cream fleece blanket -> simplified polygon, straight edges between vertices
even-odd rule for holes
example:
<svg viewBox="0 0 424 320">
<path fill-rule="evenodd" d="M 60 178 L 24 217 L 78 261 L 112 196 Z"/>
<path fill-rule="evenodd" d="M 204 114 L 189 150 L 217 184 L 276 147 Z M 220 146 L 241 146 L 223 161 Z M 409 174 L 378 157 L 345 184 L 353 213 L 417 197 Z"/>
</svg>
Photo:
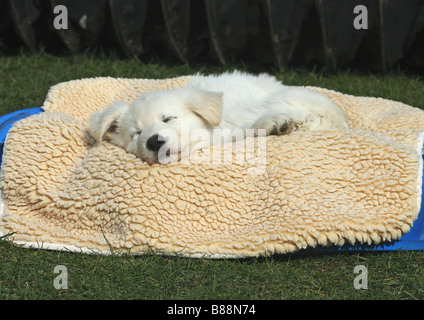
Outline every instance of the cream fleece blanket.
<svg viewBox="0 0 424 320">
<path fill-rule="evenodd" d="M 328 96 L 346 112 L 351 130 L 305 133 L 266 137 L 265 151 L 251 138 L 252 146 L 238 149 L 230 144 L 216 151 L 228 156 L 219 163 L 207 161 L 215 148 L 198 152 L 198 162 L 150 166 L 125 151 L 106 142 L 97 145 L 86 133 L 87 120 L 92 113 L 119 99 L 129 102 L 148 90 L 186 85 L 189 77 L 161 80 L 96 78 L 61 83 L 51 88 L 44 104 L 45 112 L 17 122 L 7 135 L 1 173 L 2 199 L 0 222 L 0 235 L 13 234 L 8 238 L 27 247 L 106 253 L 111 251 L 138 254 L 152 252 L 211 258 L 256 256 L 291 252 L 310 247 L 360 243 L 377 244 L 382 241 L 398 239 L 409 230 L 420 209 L 423 139 L 420 131 L 424 129 L 424 112 L 401 103 L 377 98 L 357 97 L 319 88 L 309 87 Z"/>
</svg>

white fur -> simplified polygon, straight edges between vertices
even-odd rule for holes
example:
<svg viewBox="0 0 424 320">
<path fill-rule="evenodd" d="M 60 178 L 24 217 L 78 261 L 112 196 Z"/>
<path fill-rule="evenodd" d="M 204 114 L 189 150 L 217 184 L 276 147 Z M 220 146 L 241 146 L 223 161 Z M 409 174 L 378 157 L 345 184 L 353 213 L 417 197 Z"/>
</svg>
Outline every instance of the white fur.
<svg viewBox="0 0 424 320">
<path fill-rule="evenodd" d="M 98 142 L 106 140 L 118 146 L 150 163 L 161 162 L 161 157 L 169 158 L 173 161 L 179 160 L 181 156 L 212 144 L 212 132 L 214 128 L 229 129 L 233 131 L 242 129 L 245 134 L 249 128 L 257 134 L 259 129 L 265 129 L 266 134 L 286 134 L 292 131 L 310 131 L 348 128 L 347 120 L 341 109 L 329 99 L 313 91 L 302 88 L 285 86 L 270 75 L 264 74 L 256 76 L 235 71 L 215 76 L 194 75 L 185 87 L 145 93 L 131 103 L 116 102 L 90 118 L 88 131 Z"/>
</svg>

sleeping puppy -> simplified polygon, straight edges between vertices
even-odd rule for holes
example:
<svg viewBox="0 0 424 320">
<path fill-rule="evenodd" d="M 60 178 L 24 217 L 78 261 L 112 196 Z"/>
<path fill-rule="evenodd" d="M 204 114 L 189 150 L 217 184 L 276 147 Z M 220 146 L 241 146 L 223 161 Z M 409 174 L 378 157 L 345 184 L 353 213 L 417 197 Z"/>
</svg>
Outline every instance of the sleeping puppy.
<svg viewBox="0 0 424 320">
<path fill-rule="evenodd" d="M 313 91 L 302 88 L 285 86 L 270 75 L 264 74 L 256 76 L 235 71 L 216 76 L 194 75 L 185 87 L 147 92 L 129 104 L 122 102 L 115 102 L 104 110 L 96 113 L 90 118 L 88 130 L 91 136 L 99 142 L 105 140 L 124 149 L 151 164 L 174 162 L 199 149 L 209 147 L 217 143 L 233 141 L 236 134 L 245 137 L 250 134 L 257 136 L 263 133 L 267 135 L 278 135 L 287 134 L 293 131 L 311 131 L 349 128 L 346 117 L 341 109 L 328 98 Z M 217 128 L 221 130 L 222 140 L 214 138 Z"/>
</svg>

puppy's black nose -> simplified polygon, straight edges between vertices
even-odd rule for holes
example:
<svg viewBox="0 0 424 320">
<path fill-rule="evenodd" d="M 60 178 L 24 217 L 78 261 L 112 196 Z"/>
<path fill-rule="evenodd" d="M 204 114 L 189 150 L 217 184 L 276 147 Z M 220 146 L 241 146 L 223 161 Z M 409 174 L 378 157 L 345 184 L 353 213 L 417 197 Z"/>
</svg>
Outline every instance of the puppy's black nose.
<svg viewBox="0 0 424 320">
<path fill-rule="evenodd" d="M 149 137 L 146 144 L 148 149 L 155 152 L 158 152 L 160 148 L 164 145 L 166 141 L 165 140 L 162 136 L 157 135 L 159 134 L 152 135 L 154 136 Z"/>
</svg>

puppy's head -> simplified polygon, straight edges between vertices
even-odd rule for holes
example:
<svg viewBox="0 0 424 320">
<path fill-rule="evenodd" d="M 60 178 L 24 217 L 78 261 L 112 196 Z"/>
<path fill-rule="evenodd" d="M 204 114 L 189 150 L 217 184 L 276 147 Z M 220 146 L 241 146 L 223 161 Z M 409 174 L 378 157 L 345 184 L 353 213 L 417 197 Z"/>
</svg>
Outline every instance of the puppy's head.
<svg viewBox="0 0 424 320">
<path fill-rule="evenodd" d="M 130 104 L 122 102 L 117 102 L 111 105 L 104 110 L 95 114 L 90 118 L 88 130 L 91 136 L 99 142 L 105 140 L 123 148 L 128 152 L 132 153 L 149 163 L 166 163 L 178 161 L 183 156 L 204 146 L 209 146 L 213 128 L 219 125 L 222 115 L 222 93 L 212 92 L 189 87 L 175 89 L 149 92 L 144 94 Z"/>
</svg>

